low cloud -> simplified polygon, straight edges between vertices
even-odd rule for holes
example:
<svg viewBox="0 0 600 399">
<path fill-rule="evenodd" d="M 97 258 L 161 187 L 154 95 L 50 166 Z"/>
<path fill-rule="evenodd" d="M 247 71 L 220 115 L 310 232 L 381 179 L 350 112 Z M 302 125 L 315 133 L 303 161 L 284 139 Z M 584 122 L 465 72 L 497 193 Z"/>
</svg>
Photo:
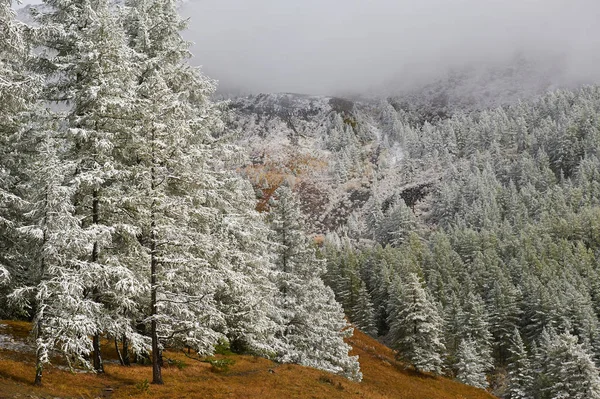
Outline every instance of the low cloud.
<svg viewBox="0 0 600 399">
<path fill-rule="evenodd" d="M 189 30 L 184 35 L 193 42 L 194 63 L 201 66 L 208 75 L 219 80 L 223 89 L 256 92 L 293 92 L 317 94 L 332 94 L 342 92 L 362 92 L 384 86 L 392 81 L 404 83 L 424 79 L 454 66 L 503 62 L 518 53 L 533 57 L 560 56 L 565 60 L 565 72 L 573 79 L 589 81 L 598 78 L 600 55 L 600 2 L 593 0 L 297 0 L 190 0 L 182 5 L 182 11 L 189 19 Z"/>
</svg>

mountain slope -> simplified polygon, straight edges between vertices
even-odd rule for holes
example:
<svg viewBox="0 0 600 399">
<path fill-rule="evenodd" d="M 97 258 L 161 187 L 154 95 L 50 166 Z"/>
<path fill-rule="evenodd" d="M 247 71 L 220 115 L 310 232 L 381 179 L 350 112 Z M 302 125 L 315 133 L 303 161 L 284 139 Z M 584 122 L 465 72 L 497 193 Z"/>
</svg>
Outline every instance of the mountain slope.
<svg viewBox="0 0 600 399">
<path fill-rule="evenodd" d="M 106 374 L 98 376 L 91 374 L 71 373 L 56 366 L 50 368 L 45 376 L 45 384 L 41 388 L 30 385 L 34 370 L 33 355 L 23 343 L 29 328 L 29 323 L 0 321 L 0 398 L 134 398 L 138 397 L 177 398 L 324 398 L 331 398 L 470 399 L 494 398 L 484 391 L 443 378 L 417 373 L 396 362 L 392 351 L 374 340 L 359 332 L 348 341 L 354 347 L 353 354 L 359 355 L 364 377 L 363 382 L 357 383 L 314 369 L 293 365 L 279 365 L 265 359 L 250 356 L 230 355 L 218 356 L 219 359 L 230 359 L 234 363 L 225 370 L 217 371 L 211 364 L 191 359 L 180 353 L 166 353 L 165 385 L 161 386 L 148 385 L 147 380 L 151 374 L 150 366 L 140 366 L 122 367 L 115 364 L 114 348 L 111 343 L 105 342 L 104 351 L 107 360 Z"/>
</svg>

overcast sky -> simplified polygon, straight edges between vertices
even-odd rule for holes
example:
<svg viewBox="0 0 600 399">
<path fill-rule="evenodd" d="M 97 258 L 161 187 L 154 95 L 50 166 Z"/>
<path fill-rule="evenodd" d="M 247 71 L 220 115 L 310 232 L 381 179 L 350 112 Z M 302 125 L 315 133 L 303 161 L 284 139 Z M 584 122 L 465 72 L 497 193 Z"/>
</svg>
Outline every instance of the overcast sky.
<svg viewBox="0 0 600 399">
<path fill-rule="evenodd" d="M 568 60 L 569 73 L 578 78 L 594 77 L 600 74 L 600 1 L 596 0 L 188 0 L 183 6 L 182 12 L 190 18 L 186 38 L 193 41 L 194 63 L 201 66 L 208 75 L 219 80 L 222 87 L 257 92 L 293 92 L 317 94 L 333 94 L 341 92 L 360 92 L 384 85 L 391 80 L 407 82 L 462 64 L 495 62 L 507 59 L 519 51 L 528 54 L 563 54 Z"/>
</svg>

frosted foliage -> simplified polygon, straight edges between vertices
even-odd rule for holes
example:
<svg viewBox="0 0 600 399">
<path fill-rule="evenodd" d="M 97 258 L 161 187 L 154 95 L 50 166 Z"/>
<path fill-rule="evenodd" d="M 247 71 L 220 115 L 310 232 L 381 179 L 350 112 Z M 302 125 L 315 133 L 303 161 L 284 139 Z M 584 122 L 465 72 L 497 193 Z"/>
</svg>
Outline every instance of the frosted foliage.
<svg viewBox="0 0 600 399">
<path fill-rule="evenodd" d="M 14 230 L 18 225 L 20 216 L 24 211 L 24 202 L 22 193 L 14 188 L 19 179 L 18 159 L 23 155 L 16 151 L 15 142 L 18 138 L 20 133 L 28 126 L 28 118 L 27 114 L 40 88 L 40 80 L 38 75 L 27 70 L 23 65 L 30 59 L 29 45 L 25 36 L 25 26 L 16 20 L 10 0 L 0 0 L 0 166 L 0 235 L 4 238 L 0 244 L 0 285 L 4 286 L 10 283 L 9 287 L 17 283 L 21 277 L 23 271 L 17 265 L 17 258 L 23 256 L 16 239 Z"/>
<path fill-rule="evenodd" d="M 125 194 L 133 212 L 136 225 L 142 236 L 141 244 L 155 273 L 148 268 L 144 270 L 156 295 L 156 305 L 145 321 L 155 322 L 159 347 L 191 347 L 201 354 L 211 354 L 219 341 L 228 340 L 233 350 L 266 355 L 276 353 L 283 345 L 273 337 L 278 327 L 278 311 L 273 297 L 276 291 L 270 243 L 263 239 L 270 234 L 261 216 L 254 211 L 253 192 L 250 186 L 231 171 L 243 157 L 240 149 L 226 145 L 217 139 L 223 129 L 219 105 L 209 100 L 215 89 L 215 83 L 187 63 L 189 44 L 182 39 L 179 33 L 185 26 L 184 20 L 177 14 L 176 3 L 168 0 L 144 1 L 133 0 L 126 2 L 129 9 L 126 24 L 130 47 L 135 51 L 139 84 L 136 88 L 138 123 L 130 130 L 128 151 L 136 161 L 127 168 L 134 182 Z"/>
<path fill-rule="evenodd" d="M 336 301 L 332 290 L 324 285 L 321 276 L 324 271 L 323 262 L 317 259 L 308 237 L 303 233 L 298 202 L 289 188 L 284 186 L 278 190 L 276 194 L 278 199 L 270 215 L 272 226 L 274 231 L 273 240 L 277 245 L 277 257 L 275 261 L 278 273 L 278 282 L 280 307 L 283 312 L 282 318 L 283 326 L 280 336 L 286 348 L 278 355 L 281 362 L 294 362 L 340 374 L 355 380 L 362 380 L 357 357 L 348 356 L 351 347 L 344 342 L 344 338 L 350 336 L 352 332 L 344 317 L 343 309 Z"/>
<path fill-rule="evenodd" d="M 7 284 L 10 280 L 10 276 L 6 268 L 0 266 L 0 285 L 2 285 Z"/>
<path fill-rule="evenodd" d="M 397 281 L 391 285 L 391 297 L 388 321 L 390 328 L 389 334 L 393 347 L 399 350 L 398 354 L 401 359 L 414 366 L 417 370 L 430 372 L 441 373 L 442 357 L 445 347 L 442 341 L 442 320 L 435 305 L 416 274 L 409 273 L 406 282 Z"/>
<path fill-rule="evenodd" d="M 559 335 L 551 334 L 549 339 L 543 344 L 541 348 L 545 355 L 546 361 L 542 368 L 547 383 L 542 389 L 548 397 L 564 399 L 595 399 L 600 398 L 600 377 L 591 355 L 586 350 L 583 345 L 578 343 L 576 337 L 568 333 L 564 333 Z"/>
<path fill-rule="evenodd" d="M 101 313 L 98 304 L 85 298 L 85 293 L 99 276 L 78 261 L 78 257 L 85 253 L 87 241 L 81 229 L 79 221 L 73 214 L 73 207 L 69 201 L 74 189 L 63 184 L 63 178 L 74 165 L 60 162 L 57 157 L 56 146 L 51 142 L 46 142 L 39 154 L 38 163 L 32 169 L 37 172 L 33 182 L 41 185 L 39 200 L 34 202 L 32 212 L 36 224 L 22 227 L 21 231 L 39 241 L 39 256 L 41 280 L 37 286 L 18 289 L 11 295 L 14 301 L 28 303 L 32 295 L 37 309 L 34 321 L 34 335 L 36 339 L 38 357 L 43 364 L 49 362 L 51 351 L 56 350 L 64 354 L 71 364 L 76 363 L 88 367 L 88 356 L 91 350 L 91 342 L 87 337 L 97 332 L 96 316 Z"/>
<path fill-rule="evenodd" d="M 271 243 L 263 238 L 270 236 L 270 232 L 262 217 L 253 210 L 254 202 L 253 192 L 248 182 L 239 179 L 233 174 L 224 174 L 220 177 L 227 182 L 222 194 L 227 200 L 228 215 L 223 219 L 223 227 L 219 235 L 220 239 L 228 243 L 229 250 L 224 254 L 230 267 L 222 279 L 223 283 L 217 288 L 216 297 L 219 308 L 224 314 L 226 326 L 226 334 L 233 348 L 265 355 L 277 352 L 280 343 L 274 336 L 277 326 L 277 312 L 274 296 L 277 291 L 272 261 Z"/>
<path fill-rule="evenodd" d="M 485 373 L 486 367 L 485 361 L 479 353 L 477 353 L 477 346 L 474 340 L 470 339 L 466 339 L 461 341 L 458 349 L 457 356 L 458 361 L 456 367 L 456 376 L 457 380 L 465 384 L 480 388 L 487 388 L 488 384 Z"/>
<path fill-rule="evenodd" d="M 367 334 L 374 337 L 377 335 L 377 331 L 375 319 L 375 313 L 373 304 L 364 282 L 362 282 L 358 293 L 358 298 L 352 312 L 352 321 L 355 326 L 362 331 Z"/>
<path fill-rule="evenodd" d="M 48 0 L 38 15 L 41 65 L 47 75 L 46 100 L 57 102 L 60 106 L 51 108 L 52 116 L 40 120 L 41 130 L 30 133 L 32 141 L 38 142 L 38 157 L 29 169 L 32 179 L 30 186 L 32 209 L 29 214 L 32 224 L 20 229 L 38 242 L 39 283 L 27 289 L 32 291 L 36 309 L 34 333 L 38 344 L 38 378 L 44 363 L 48 360 L 47 351 L 56 350 L 85 367 L 90 367 L 89 356 L 92 346 L 91 336 L 127 337 L 131 350 L 137 353 L 148 352 L 147 340 L 133 328 L 133 318 L 140 317 L 141 298 L 148 287 L 138 274 L 144 257 L 136 243 L 136 226 L 132 224 L 123 201 L 122 188 L 129 177 L 121 145 L 126 140 L 128 123 L 134 109 L 132 96 L 134 80 L 131 57 L 120 21 L 120 10 L 107 1 L 82 2 L 78 1 L 57 2 Z M 103 370 L 100 354 L 98 350 L 93 361 L 96 371 Z M 51 124 L 52 119 L 62 122 Z"/>
<path fill-rule="evenodd" d="M 472 293 L 469 293 L 466 299 L 464 307 L 464 317 L 461 321 L 461 333 L 470 335 L 474 343 L 476 351 L 480 358 L 481 363 L 484 365 L 486 370 L 492 369 L 492 360 L 491 351 L 493 338 L 489 330 L 488 316 L 485 308 L 485 304 L 479 297 Z"/>
<path fill-rule="evenodd" d="M 531 398 L 531 392 L 533 385 L 532 366 L 520 335 L 517 329 L 515 329 L 512 339 L 512 344 L 510 349 L 511 355 L 508 367 L 508 381 L 507 392 L 505 396 L 508 399 L 527 399 Z"/>
<path fill-rule="evenodd" d="M 11 6 L 12 0 L 0 0 L 0 36 L 2 40 L 0 44 L 0 99 L 0 135 L 8 134 L 8 129 L 13 129 L 18 121 L 18 112 L 24 109 L 35 94 L 34 87 L 39 83 L 37 75 L 27 73 L 22 64 L 29 55 L 28 44 L 24 36 L 24 26 L 15 19 L 15 15 Z"/>
</svg>

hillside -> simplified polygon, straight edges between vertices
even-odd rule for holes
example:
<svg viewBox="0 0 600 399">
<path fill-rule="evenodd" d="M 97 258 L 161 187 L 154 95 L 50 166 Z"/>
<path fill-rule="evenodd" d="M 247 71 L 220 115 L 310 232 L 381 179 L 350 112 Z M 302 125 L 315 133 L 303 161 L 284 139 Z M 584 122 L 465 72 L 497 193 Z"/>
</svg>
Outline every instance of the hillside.
<svg viewBox="0 0 600 399">
<path fill-rule="evenodd" d="M 300 200 L 307 218 L 308 229 L 316 235 L 334 231 L 364 238 L 370 236 L 352 230 L 365 230 L 363 224 L 377 201 L 382 202 L 385 209 L 399 195 L 412 209 L 419 201 L 424 208 L 416 214 L 426 213 L 427 205 L 421 200 L 437 189 L 447 170 L 438 160 L 428 161 L 426 154 L 449 152 L 451 156 L 456 143 L 445 143 L 435 130 L 448 129 L 448 125 L 457 130 L 462 117 L 476 118 L 482 113 L 519 108 L 523 104 L 534 104 L 548 92 L 567 86 L 563 79 L 564 65 L 553 59 L 544 62 L 517 55 L 509 63 L 493 66 L 456 69 L 427 84 L 407 89 L 390 89 L 389 96 L 356 96 L 344 98 L 283 93 L 260 94 L 230 99 L 225 119 L 228 131 L 235 137 L 235 143 L 247 151 L 249 158 L 242 167 L 267 204 L 273 190 L 285 179 L 292 185 Z"/>
<path fill-rule="evenodd" d="M 306 222 L 309 230 L 313 233 L 332 231 L 346 224 L 351 214 L 362 207 L 371 195 L 372 178 L 381 165 L 392 165 L 402 156 L 397 145 L 388 146 L 388 137 L 393 133 L 380 121 L 382 112 L 393 109 L 389 104 L 368 100 L 352 100 L 333 97 L 317 97 L 292 94 L 261 94 L 230 100 L 226 121 L 228 129 L 236 135 L 236 144 L 248 151 L 249 159 L 242 169 L 257 189 L 261 204 L 266 204 L 274 190 L 285 180 L 295 188 L 305 213 L 310 216 Z"/>
<path fill-rule="evenodd" d="M 234 360 L 228 370 L 217 371 L 208 363 L 193 360 L 181 354 L 167 353 L 165 357 L 171 360 L 171 365 L 165 368 L 165 386 L 147 385 L 152 370 L 149 365 L 125 367 L 116 364 L 113 346 L 105 341 L 104 350 L 107 362 L 105 375 L 70 373 L 57 363 L 46 372 L 44 386 L 40 388 L 31 385 L 34 368 L 34 357 L 30 347 L 24 341 L 30 327 L 28 323 L 8 321 L 2 321 L 0 325 L 0 398 L 141 398 L 145 397 L 174 398 L 342 398 L 471 399 L 494 398 L 485 392 L 444 378 L 415 373 L 394 360 L 393 351 L 358 331 L 348 342 L 353 346 L 353 354 L 359 355 L 364 378 L 360 384 L 314 369 L 293 365 L 279 365 L 265 359 L 250 356 L 230 355 L 218 357 Z"/>
<path fill-rule="evenodd" d="M 600 396 L 600 379 L 598 375 L 600 298 L 600 87 L 594 86 L 549 92 L 541 96 L 495 108 L 468 111 L 469 105 L 447 110 L 435 102 L 436 84 L 430 94 L 420 97 L 435 108 L 431 113 L 416 100 L 412 109 L 392 99 L 377 101 L 301 97 L 294 95 L 263 95 L 232 101 L 233 117 L 231 125 L 243 132 L 238 142 L 254 154 L 248 174 L 266 203 L 274 185 L 287 177 L 301 201 L 313 234 L 321 234 L 322 254 L 327 261 L 326 280 L 353 324 L 389 340 L 397 333 L 390 321 L 407 320 L 406 314 L 393 309 L 407 309 L 408 276 L 417 276 L 441 312 L 446 362 L 457 376 L 466 359 L 490 371 L 494 395 L 508 397 L 508 390 L 525 388 L 533 398 L 562 397 L 592 398 Z M 587 381 L 593 389 L 577 386 L 565 394 L 560 389 L 577 377 Z M 577 359 L 578 369 L 566 371 L 560 367 L 571 356 Z M 521 369 L 530 374 L 524 384 L 515 377 Z M 516 350 L 525 362 L 522 366 L 513 356 Z M 398 323 L 402 337 L 411 333 Z M 583 378 L 577 370 L 590 370 Z M 513 378 L 505 378 L 512 368 Z"/>
</svg>

